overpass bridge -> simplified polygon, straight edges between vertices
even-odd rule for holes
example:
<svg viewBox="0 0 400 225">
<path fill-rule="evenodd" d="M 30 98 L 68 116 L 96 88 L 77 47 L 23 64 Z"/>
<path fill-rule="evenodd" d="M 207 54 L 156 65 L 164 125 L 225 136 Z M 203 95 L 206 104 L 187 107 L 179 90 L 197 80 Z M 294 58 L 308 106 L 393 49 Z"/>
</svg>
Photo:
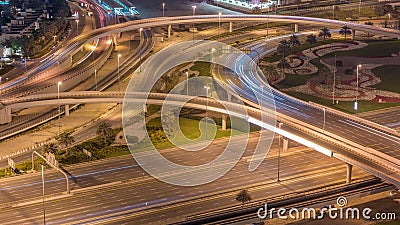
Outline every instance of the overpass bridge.
<svg viewBox="0 0 400 225">
<path fill-rule="evenodd" d="M 400 159 L 396 157 L 383 153 L 354 142 L 348 138 L 340 136 L 328 131 L 288 116 L 282 113 L 277 112 L 276 116 L 279 121 L 285 124 L 285 128 L 272 127 L 264 123 L 261 119 L 262 110 L 255 105 L 251 106 L 246 106 L 233 102 L 224 101 L 201 97 L 196 97 L 183 95 L 158 93 L 124 92 L 108 92 L 83 91 L 79 92 L 69 92 L 57 94 L 45 94 L 37 95 L 5 101 L 5 106 L 9 111 L 17 109 L 46 106 L 55 106 L 64 105 L 65 109 L 65 114 L 68 116 L 69 105 L 76 104 L 99 103 L 123 103 L 125 96 L 125 101 L 145 104 L 168 105 L 180 105 L 184 104 L 186 108 L 192 108 L 220 113 L 223 120 L 223 127 L 226 127 L 226 115 L 238 117 L 256 125 L 275 132 L 291 140 L 295 141 L 311 148 L 327 156 L 336 158 L 346 163 L 348 169 L 347 176 L 348 182 L 351 182 L 351 171 L 353 165 L 358 167 L 378 177 L 387 182 L 400 187 Z M 229 111 L 221 105 L 229 106 Z M 247 115 L 243 114 L 243 110 L 247 111 Z"/>
</svg>

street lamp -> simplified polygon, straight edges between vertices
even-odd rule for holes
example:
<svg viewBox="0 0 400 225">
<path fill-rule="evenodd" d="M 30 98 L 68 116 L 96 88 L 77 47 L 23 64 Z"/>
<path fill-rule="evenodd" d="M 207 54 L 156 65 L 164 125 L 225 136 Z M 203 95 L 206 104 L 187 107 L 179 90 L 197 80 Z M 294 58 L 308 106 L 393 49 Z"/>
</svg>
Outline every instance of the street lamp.
<svg viewBox="0 0 400 225">
<path fill-rule="evenodd" d="M 219 12 L 218 15 L 219 15 L 218 26 L 218 38 L 220 38 L 220 33 L 221 19 L 222 12 Z"/>
<path fill-rule="evenodd" d="M 164 12 L 165 8 L 165 4 L 163 1 L 162 6 L 162 17 L 165 17 L 165 13 Z"/>
<path fill-rule="evenodd" d="M 94 90 L 98 91 L 97 78 L 97 69 L 94 70 L 95 83 L 95 87 L 96 89 Z"/>
<path fill-rule="evenodd" d="M 61 113 L 60 96 L 60 87 L 62 83 L 61 81 L 58 81 L 57 85 L 58 101 L 58 135 L 60 135 L 60 125 L 61 127 L 60 123 Z"/>
<path fill-rule="evenodd" d="M 187 85 L 186 90 L 187 88 L 186 93 L 187 97 L 189 94 L 188 95 L 189 90 L 188 92 L 189 88 L 189 83 L 188 82 L 189 74 L 187 70 L 186 73 L 186 87 Z"/>
<path fill-rule="evenodd" d="M 79 26 L 78 28 L 79 19 L 77 19 L 75 20 L 76 24 L 76 28 L 77 36 L 79 35 Z"/>
<path fill-rule="evenodd" d="M 362 0 L 360 0 L 359 3 L 359 19 L 361 15 L 361 4 Z"/>
<path fill-rule="evenodd" d="M 194 42 L 194 26 L 195 20 L 194 19 L 196 6 L 192 6 L 193 12 L 193 23 L 192 27 L 193 39 L 193 44 Z"/>
<path fill-rule="evenodd" d="M 335 20 L 335 5 L 332 6 L 333 10 L 333 20 Z"/>
<path fill-rule="evenodd" d="M 42 196 L 43 212 L 43 221 L 44 223 L 42 224 L 46 224 L 45 208 L 45 189 L 44 174 L 44 166 L 42 163 L 41 167 L 42 183 Z"/>
<path fill-rule="evenodd" d="M 117 62 L 118 66 L 118 91 L 120 91 L 120 59 L 122 55 L 120 54 L 119 53 L 117 59 L 118 63 Z"/>
<path fill-rule="evenodd" d="M 208 98 L 210 87 L 208 85 L 208 84 L 205 86 L 204 87 L 206 90 L 206 133 L 205 138 L 206 140 L 208 139 L 207 135 L 208 137 Z"/>
<path fill-rule="evenodd" d="M 277 180 L 279 183 L 280 179 L 280 153 L 281 143 L 280 145 L 281 141 L 281 136 L 279 133 L 278 138 L 278 158 L 277 173 Z M 283 124 L 281 121 L 278 125 L 279 127 L 279 129 L 281 129 Z"/>
<path fill-rule="evenodd" d="M 58 36 L 54 35 L 53 37 L 54 45 L 56 44 L 56 37 Z"/>
<path fill-rule="evenodd" d="M 358 102 L 359 86 L 359 68 L 363 67 L 362 66 L 360 63 L 358 66 L 357 64 L 356 75 L 356 92 L 355 97 L 354 110 L 356 110 L 357 112 L 358 108 Z"/>
<path fill-rule="evenodd" d="M 333 78 L 332 92 L 332 96 L 333 106 L 335 103 L 335 96 L 336 80 L 336 71 L 337 67 L 336 65 L 337 61 L 336 59 L 336 55 L 334 55 L 334 63 Z"/>
<path fill-rule="evenodd" d="M 139 70 L 141 73 L 141 66 L 142 62 L 141 55 L 141 48 L 139 48 L 139 59 L 140 61 L 139 64 L 140 62 L 139 66 Z M 142 36 L 142 32 L 143 28 L 140 28 L 139 30 L 140 36 L 140 40 L 139 40 L 141 43 Z"/>
</svg>

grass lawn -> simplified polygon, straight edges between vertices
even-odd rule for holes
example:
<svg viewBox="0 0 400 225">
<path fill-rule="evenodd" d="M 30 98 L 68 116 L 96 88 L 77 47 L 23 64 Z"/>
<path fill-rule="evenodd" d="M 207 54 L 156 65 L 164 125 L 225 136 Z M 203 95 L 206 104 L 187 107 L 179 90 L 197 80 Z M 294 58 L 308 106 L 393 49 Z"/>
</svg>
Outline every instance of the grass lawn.
<svg viewBox="0 0 400 225">
<path fill-rule="evenodd" d="M 288 94 L 296 98 L 301 99 L 305 101 L 309 101 L 323 105 L 349 113 L 353 114 L 358 113 L 387 108 L 389 107 L 400 106 L 400 103 L 378 103 L 362 100 L 358 101 L 358 111 L 355 111 L 353 107 L 354 107 L 354 102 L 350 102 L 348 101 L 344 102 L 339 102 L 339 104 L 332 106 L 332 100 L 318 97 L 307 94 L 295 92 L 285 92 Z"/>
<path fill-rule="evenodd" d="M 210 63 L 206 62 L 196 61 L 192 67 L 189 69 L 192 71 L 198 71 L 201 77 L 202 76 L 211 76 L 210 71 Z"/>
<path fill-rule="evenodd" d="M 162 128 L 160 117 L 151 120 L 147 123 L 148 131 L 154 146 L 158 149 L 162 149 L 170 147 L 173 147 L 172 143 L 166 138 L 165 133 L 161 130 Z M 179 120 L 180 130 L 181 128 L 182 132 L 188 139 L 195 140 L 199 138 L 201 134 L 199 127 L 200 123 L 200 117 L 192 117 L 188 118 L 180 117 Z M 231 130 L 231 129 L 223 131 L 220 126 L 221 120 L 217 118 L 213 118 L 217 125 L 217 129 L 214 138 L 211 135 L 215 129 L 211 129 L 211 124 L 209 121 L 208 135 L 208 139 L 216 139 L 229 136 L 238 134 L 242 134 L 243 132 L 236 130 Z M 192 142 L 188 142 L 177 138 L 175 143 L 183 143 L 181 144 L 194 143 Z M 204 132 L 205 128 L 205 123 L 203 123 L 201 128 Z M 203 136 L 199 139 L 205 140 L 205 136 L 203 132 Z M 229 120 L 227 120 L 227 127 L 230 124 Z M 149 146 L 144 144 L 143 146 Z"/>
<path fill-rule="evenodd" d="M 378 67 L 374 69 L 373 68 L 373 73 L 380 78 L 382 82 L 376 85 L 372 86 L 373 87 L 381 90 L 385 90 L 400 93 L 400 65 L 383 65 L 385 66 Z"/>
<path fill-rule="evenodd" d="M 356 49 L 347 51 L 340 51 L 328 54 L 323 57 L 331 57 L 335 55 L 340 56 L 350 56 L 367 57 L 371 57 L 386 56 L 391 55 L 391 54 L 400 52 L 400 40 L 396 40 L 392 41 L 367 41 L 368 46 L 360 49 Z"/>
</svg>

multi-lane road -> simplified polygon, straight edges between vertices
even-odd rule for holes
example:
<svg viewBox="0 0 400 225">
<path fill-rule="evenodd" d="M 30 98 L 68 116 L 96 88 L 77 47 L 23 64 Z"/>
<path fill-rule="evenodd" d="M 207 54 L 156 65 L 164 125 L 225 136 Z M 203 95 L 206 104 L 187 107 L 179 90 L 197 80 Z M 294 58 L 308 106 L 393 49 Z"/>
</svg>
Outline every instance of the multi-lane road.
<svg viewBox="0 0 400 225">
<path fill-rule="evenodd" d="M 233 170 L 217 181 L 199 187 L 182 187 L 170 185 L 159 181 L 151 177 L 146 173 L 128 156 L 85 164 L 73 166 L 66 168 L 73 178 L 72 195 L 64 198 L 45 202 L 47 224 L 57 224 L 76 223 L 81 220 L 99 221 L 100 217 L 109 216 L 112 220 L 120 218 L 120 215 L 125 214 L 124 220 L 128 219 L 133 224 L 170 221 L 180 220 L 189 215 L 215 208 L 237 204 L 234 197 L 241 188 L 247 187 L 254 199 L 288 193 L 313 186 L 326 184 L 332 182 L 344 182 L 346 167 L 342 162 L 334 159 L 320 160 L 320 154 L 309 154 L 314 151 L 297 145 L 292 145 L 288 152 L 281 154 L 281 183 L 276 183 L 277 163 L 276 155 L 277 143 L 273 144 L 273 151 L 256 172 L 248 172 L 248 163 L 258 141 L 258 133 L 251 133 L 244 157 Z M 2 186 L 2 202 L 7 202 L 25 199 L 27 195 L 34 197 L 41 197 L 41 177 L 38 173 L 34 175 L 26 175 L 5 181 Z M 206 150 L 199 152 L 182 152 L 176 149 L 168 149 L 161 152 L 177 163 L 198 164 L 208 162 L 218 156 L 228 142 L 228 138 L 216 140 Z M 13 208 L 3 208 L 0 212 L 0 224 L 36 224 L 42 221 L 43 205 L 39 203 Z M 58 193 L 65 190 L 65 179 L 53 171 L 45 172 L 45 180 L 46 194 Z M 105 183 L 118 182 L 113 185 L 91 189 L 84 188 Z M 355 176 L 367 176 L 364 172 L 357 170 Z M 159 209 L 159 204 L 169 205 Z M 195 196 L 204 196 L 199 199 Z"/>
</svg>

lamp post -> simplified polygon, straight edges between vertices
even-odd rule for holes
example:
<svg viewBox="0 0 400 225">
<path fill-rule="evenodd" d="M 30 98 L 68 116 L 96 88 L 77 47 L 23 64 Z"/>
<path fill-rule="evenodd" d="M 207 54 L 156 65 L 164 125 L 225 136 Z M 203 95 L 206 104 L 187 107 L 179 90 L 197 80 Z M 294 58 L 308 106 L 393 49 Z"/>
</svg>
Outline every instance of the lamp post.
<svg viewBox="0 0 400 225">
<path fill-rule="evenodd" d="M 97 77 L 97 69 L 94 70 L 95 84 L 95 90 L 98 91 Z"/>
<path fill-rule="evenodd" d="M 206 140 L 208 139 L 207 135 L 208 137 L 208 98 L 210 87 L 208 85 L 208 84 L 205 86 L 204 87 L 206 90 L 206 133 L 205 138 Z"/>
<path fill-rule="evenodd" d="M 195 20 L 194 19 L 196 6 L 192 6 L 193 12 L 193 23 L 192 27 L 193 39 L 192 40 L 194 44 L 194 28 Z"/>
<path fill-rule="evenodd" d="M 218 38 L 220 38 L 220 33 L 221 19 L 222 12 L 219 12 L 218 15 L 219 15 L 218 20 Z"/>
<path fill-rule="evenodd" d="M 357 64 L 356 75 L 356 90 L 355 99 L 354 110 L 356 110 L 357 112 L 358 108 L 358 102 L 359 86 L 359 68 L 363 67 L 362 66 L 360 63 L 358 66 Z"/>
<path fill-rule="evenodd" d="M 54 35 L 53 38 L 54 46 L 56 43 L 56 37 L 58 36 Z"/>
<path fill-rule="evenodd" d="M 277 180 L 279 183 L 280 179 L 280 153 L 281 143 L 280 145 L 281 141 L 281 136 L 279 133 L 278 140 L 278 159 L 277 174 Z M 278 126 L 279 126 L 279 129 L 281 129 L 283 124 L 281 121 Z"/>
<path fill-rule="evenodd" d="M 79 35 L 79 29 L 78 25 L 79 23 L 79 19 L 77 19 L 75 20 L 76 24 L 76 28 L 77 36 Z"/>
<path fill-rule="evenodd" d="M 120 59 L 122 55 L 120 54 L 119 53 L 117 58 L 118 64 L 117 62 L 118 70 L 118 75 L 117 73 L 118 77 L 118 91 L 120 91 Z"/>
<path fill-rule="evenodd" d="M 335 20 L 335 5 L 332 6 L 333 10 L 333 20 Z"/>
<path fill-rule="evenodd" d="M 57 93 L 58 99 L 58 137 L 60 134 L 60 125 L 61 127 L 60 123 L 61 113 L 60 96 L 60 87 L 62 83 L 61 81 L 58 81 L 57 86 L 57 91 L 58 95 Z"/>
<path fill-rule="evenodd" d="M 44 174 L 44 166 L 42 163 L 41 167 L 42 183 L 42 196 L 43 212 L 43 224 L 46 224 L 45 208 L 45 189 Z"/>
<path fill-rule="evenodd" d="M 139 70 L 141 73 L 141 66 L 142 62 L 141 55 L 141 48 L 139 48 Z M 139 30 L 140 36 L 140 40 L 139 40 L 141 43 L 142 39 L 142 32 L 143 28 L 140 28 Z"/>
<path fill-rule="evenodd" d="M 162 17 L 165 17 L 165 4 L 163 1 L 162 6 Z"/>
<path fill-rule="evenodd" d="M 187 85 L 186 89 L 186 93 L 187 97 L 189 94 L 187 93 L 189 93 L 188 89 L 189 91 L 189 85 L 188 81 L 189 75 L 188 71 L 186 71 L 186 87 Z"/>
<path fill-rule="evenodd" d="M 361 4 L 362 0 L 360 0 L 359 3 L 359 19 L 361 15 Z"/>
<path fill-rule="evenodd" d="M 322 108 L 323 112 L 323 130 L 325 130 L 326 116 L 326 108 Z"/>
<path fill-rule="evenodd" d="M 333 78 L 332 92 L 332 96 L 333 106 L 335 103 L 335 96 L 336 80 L 336 71 L 337 67 L 336 64 L 337 60 L 336 59 L 336 54 L 334 57 L 334 63 Z"/>
</svg>

